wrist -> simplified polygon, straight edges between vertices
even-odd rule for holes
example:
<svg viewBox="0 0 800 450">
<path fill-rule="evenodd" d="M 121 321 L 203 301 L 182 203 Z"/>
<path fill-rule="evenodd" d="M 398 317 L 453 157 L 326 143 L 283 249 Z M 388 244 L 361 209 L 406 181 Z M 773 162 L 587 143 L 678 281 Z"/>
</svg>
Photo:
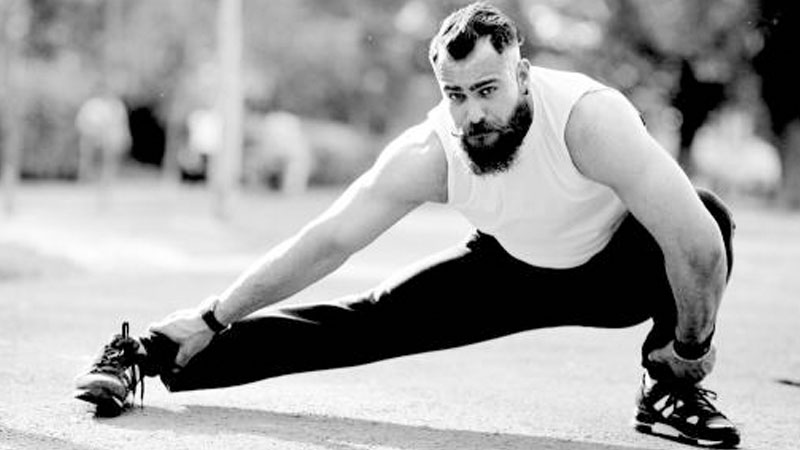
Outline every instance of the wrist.
<svg viewBox="0 0 800 450">
<path fill-rule="evenodd" d="M 229 327 L 219 321 L 216 316 L 215 313 L 219 300 L 215 299 L 201 314 L 201 318 L 208 328 L 216 334 L 218 334 L 227 329 Z"/>
<path fill-rule="evenodd" d="M 701 358 L 709 352 L 711 348 L 711 344 L 714 333 L 714 328 L 706 338 L 701 341 L 687 341 L 676 338 L 673 345 L 674 349 L 676 355 L 684 359 L 691 360 L 695 360 Z"/>
</svg>

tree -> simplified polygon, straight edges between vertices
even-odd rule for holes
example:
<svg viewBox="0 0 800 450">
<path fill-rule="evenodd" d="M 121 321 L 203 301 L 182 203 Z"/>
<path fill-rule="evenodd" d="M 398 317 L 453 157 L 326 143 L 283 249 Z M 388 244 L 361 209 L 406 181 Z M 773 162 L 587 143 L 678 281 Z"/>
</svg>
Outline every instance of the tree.
<svg viewBox="0 0 800 450">
<path fill-rule="evenodd" d="M 752 40 L 754 29 L 750 24 L 751 10 L 749 2 L 742 0 L 708 1 L 678 0 L 655 2 L 644 0 L 614 0 L 609 2 L 614 11 L 609 28 L 609 39 L 614 46 L 623 48 L 624 59 L 629 61 L 643 73 L 637 78 L 642 83 L 661 83 L 656 89 L 661 89 L 668 102 L 680 114 L 679 141 L 677 159 L 688 173 L 693 174 L 690 151 L 697 131 L 704 125 L 710 114 L 726 102 L 751 101 L 739 98 L 741 85 L 751 78 L 750 59 L 753 53 Z M 612 59 L 606 62 L 616 67 L 620 62 Z M 654 73 L 660 76 L 647 76 Z"/>
<path fill-rule="evenodd" d="M 800 103 L 796 102 L 800 94 L 800 67 L 794 62 L 797 44 L 800 40 L 800 8 L 797 3 L 778 0 L 760 0 L 758 4 L 757 17 L 758 28 L 763 35 L 763 47 L 755 59 L 754 64 L 756 71 L 762 76 L 761 92 L 770 114 L 774 142 L 779 151 L 782 168 L 782 188 L 781 196 L 788 206 L 800 209 Z"/>
</svg>

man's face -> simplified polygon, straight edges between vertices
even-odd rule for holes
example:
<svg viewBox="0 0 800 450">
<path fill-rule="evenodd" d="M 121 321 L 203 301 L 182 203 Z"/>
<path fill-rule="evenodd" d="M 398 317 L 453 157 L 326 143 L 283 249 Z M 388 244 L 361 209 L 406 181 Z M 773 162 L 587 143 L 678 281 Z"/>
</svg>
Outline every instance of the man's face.
<svg viewBox="0 0 800 450">
<path fill-rule="evenodd" d="M 460 137 L 463 148 L 471 162 L 473 172 L 480 175 L 502 172 L 510 167 L 532 121 L 532 112 L 526 89 L 528 62 L 520 59 L 518 49 L 509 49 L 499 55 L 486 37 L 477 42 L 473 52 L 464 60 L 454 61 L 445 56 L 435 69 L 440 88 L 450 107 L 450 112 L 456 127 L 453 133 Z"/>
</svg>

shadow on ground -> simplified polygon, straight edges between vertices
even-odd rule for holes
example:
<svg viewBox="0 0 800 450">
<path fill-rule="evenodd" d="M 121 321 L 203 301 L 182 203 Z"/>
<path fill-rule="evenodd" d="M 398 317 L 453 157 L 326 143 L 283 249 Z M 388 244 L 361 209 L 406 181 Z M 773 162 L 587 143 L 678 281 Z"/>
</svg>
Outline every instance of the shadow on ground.
<svg viewBox="0 0 800 450">
<path fill-rule="evenodd" d="M 111 426 L 142 431 L 168 430 L 177 434 L 204 435 L 233 434 L 237 435 L 250 434 L 293 443 L 317 445 L 335 450 L 353 450 L 373 447 L 422 450 L 458 449 L 463 450 L 484 450 L 488 449 L 525 450 L 533 449 L 544 450 L 638 450 L 632 447 L 514 434 L 445 429 L 380 422 L 349 418 L 283 413 L 250 409 L 191 405 L 179 411 L 150 407 L 130 413 L 115 419 L 101 419 Z"/>
<path fill-rule="evenodd" d="M 781 384 L 787 386 L 793 387 L 800 388 L 800 379 L 779 378 L 779 379 L 774 380 L 779 384 Z"/>
</svg>

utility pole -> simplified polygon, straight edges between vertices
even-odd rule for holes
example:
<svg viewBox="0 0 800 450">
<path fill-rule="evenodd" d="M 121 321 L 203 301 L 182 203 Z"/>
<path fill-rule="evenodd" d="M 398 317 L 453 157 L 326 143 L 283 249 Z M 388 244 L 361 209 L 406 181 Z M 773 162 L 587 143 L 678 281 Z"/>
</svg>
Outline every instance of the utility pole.
<svg viewBox="0 0 800 450">
<path fill-rule="evenodd" d="M 3 209 L 7 215 L 13 214 L 16 209 L 16 192 L 20 176 L 21 118 L 23 102 L 19 97 L 20 89 L 17 89 L 16 81 L 20 79 L 18 71 L 24 70 L 24 62 L 18 54 L 19 43 L 27 32 L 27 20 L 17 8 L 17 0 L 1 2 L 0 17 L 0 72 L 0 116 L 2 120 L 2 128 L 0 132 L 0 147 L 2 158 L 2 168 L 0 175 L 3 193 Z"/>
<path fill-rule="evenodd" d="M 217 105 L 223 121 L 222 147 L 212 156 L 211 167 L 211 181 L 213 193 L 213 210 L 216 216 L 223 219 L 227 217 L 231 198 L 238 188 L 241 173 L 243 136 L 243 108 L 241 68 L 242 62 L 242 0 L 219 0 L 218 31 L 218 51 L 221 70 L 220 88 Z"/>
<path fill-rule="evenodd" d="M 102 3 L 103 14 L 102 37 L 103 35 L 102 58 L 100 69 L 100 88 L 93 93 L 93 97 L 101 99 L 107 103 L 118 100 L 120 93 L 116 91 L 117 84 L 113 78 L 116 65 L 114 59 L 114 40 L 119 22 L 118 17 L 121 5 L 117 0 L 107 0 Z M 104 144 L 99 147 L 101 165 L 97 187 L 97 205 L 99 211 L 107 211 L 113 201 L 113 191 L 119 181 L 118 178 L 122 155 L 116 153 L 120 149 Z M 116 126 L 119 122 L 114 122 Z"/>
</svg>

